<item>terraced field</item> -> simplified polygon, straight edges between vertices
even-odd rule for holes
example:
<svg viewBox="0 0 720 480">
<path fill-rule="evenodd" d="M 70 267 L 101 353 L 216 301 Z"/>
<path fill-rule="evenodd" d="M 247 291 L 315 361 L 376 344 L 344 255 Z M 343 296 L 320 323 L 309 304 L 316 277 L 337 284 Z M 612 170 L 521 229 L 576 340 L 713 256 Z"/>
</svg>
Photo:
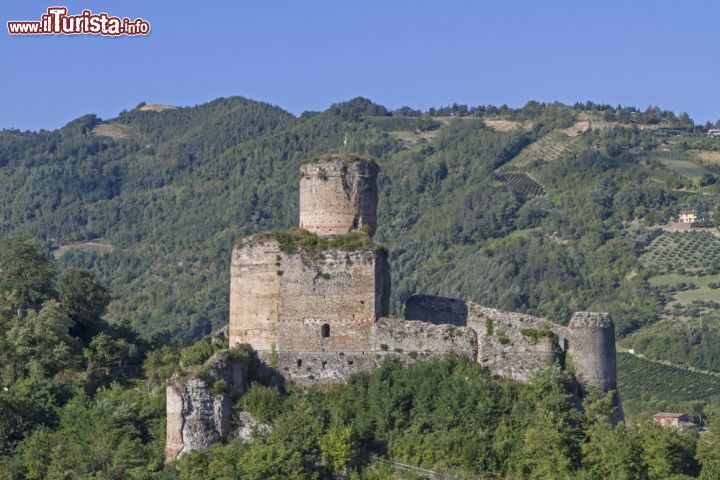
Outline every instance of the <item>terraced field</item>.
<svg viewBox="0 0 720 480">
<path fill-rule="evenodd" d="M 711 173 L 709 170 L 702 166 L 689 160 L 692 157 L 688 155 L 682 155 L 669 151 L 661 151 L 654 152 L 653 157 L 658 160 L 669 169 L 691 180 L 699 179 L 701 177 L 705 174 Z"/>
<path fill-rule="evenodd" d="M 578 137 L 570 137 L 562 132 L 555 131 L 539 139 L 525 148 L 514 158 L 507 164 L 512 167 L 519 168 L 526 167 L 536 160 L 553 161 L 559 158 L 563 155 L 572 152 L 578 148 Z"/>
<path fill-rule="evenodd" d="M 618 382 L 618 389 L 622 400 L 646 400 L 655 399 L 673 401 L 705 400 L 715 397 L 720 397 L 720 376 L 688 370 L 673 366 L 658 363 L 627 353 L 618 353 L 617 358 Z"/>
<path fill-rule="evenodd" d="M 504 184 L 510 191 L 527 196 L 536 195 L 540 196 L 546 194 L 543 185 L 525 172 L 515 171 L 506 171 L 504 172 L 500 172 L 495 175 L 497 179 L 504 183 Z"/>
<path fill-rule="evenodd" d="M 720 264 L 720 239 L 709 232 L 666 232 L 652 242 L 647 252 L 643 254 L 640 260 L 643 265 L 660 273 L 673 272 L 696 272 L 704 270 L 715 271 Z"/>
</svg>

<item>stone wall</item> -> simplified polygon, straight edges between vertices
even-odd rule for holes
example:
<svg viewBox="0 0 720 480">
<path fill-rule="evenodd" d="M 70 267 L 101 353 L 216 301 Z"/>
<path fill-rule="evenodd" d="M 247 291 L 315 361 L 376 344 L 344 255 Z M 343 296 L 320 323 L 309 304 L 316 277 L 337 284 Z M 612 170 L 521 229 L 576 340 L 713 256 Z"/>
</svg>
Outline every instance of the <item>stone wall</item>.
<svg viewBox="0 0 720 480">
<path fill-rule="evenodd" d="M 478 337 L 478 362 L 485 367 L 494 375 L 519 381 L 527 382 L 534 371 L 559 363 L 562 357 L 563 351 L 561 344 L 565 334 L 565 328 L 540 317 L 502 311 L 467 302 L 468 308 L 468 326 L 476 332 Z M 554 338 L 545 337 L 534 338 L 527 333 L 533 331 L 538 332 L 544 329 L 551 331 L 555 334 Z"/>
<path fill-rule="evenodd" d="M 169 462 L 190 451 L 208 447 L 217 441 L 228 437 L 231 433 L 232 397 L 246 392 L 248 381 L 248 361 L 234 359 L 229 351 L 225 350 L 217 353 L 200 368 L 196 368 L 184 376 L 176 375 L 170 379 L 166 388 L 166 436 L 165 461 Z M 223 380 L 227 388 L 221 392 L 215 392 L 213 387 L 218 380 Z"/>
<path fill-rule="evenodd" d="M 342 234 L 358 230 L 365 226 L 369 228 L 370 234 L 374 234 L 377 224 L 377 209 L 378 197 L 377 176 L 379 168 L 374 162 L 349 155 L 339 154 L 320 158 L 305 164 L 301 167 L 299 216 L 300 227 L 319 235 L 329 235 Z"/>
<path fill-rule="evenodd" d="M 242 245 L 232 250 L 231 271 L 229 325 L 230 346 L 237 344 L 249 344 L 256 350 L 269 350 L 276 341 L 276 330 L 278 322 L 280 301 L 280 279 L 278 261 L 283 257 L 277 241 L 257 241 L 251 237 L 244 240 Z"/>
<path fill-rule="evenodd" d="M 293 350 L 281 349 L 274 355 L 264 352 L 260 357 L 266 362 L 277 362 L 276 368 L 285 378 L 303 385 L 319 383 L 345 383 L 351 375 L 363 371 L 368 372 L 375 368 L 389 356 L 395 356 L 411 361 L 450 354 L 459 355 L 474 361 L 476 353 L 476 334 L 471 329 L 449 325 L 434 325 L 422 322 L 406 321 L 402 319 L 382 318 L 369 329 L 367 349 L 361 350 L 311 349 L 298 349 Z"/>
<path fill-rule="evenodd" d="M 413 358 L 417 355 L 432 356 L 441 356 L 450 353 L 465 357 L 474 361 L 477 354 L 477 335 L 473 329 L 465 327 L 459 327 L 449 324 L 438 325 L 421 321 L 409 321 L 401 319 L 387 318 L 382 318 L 373 329 L 372 343 L 374 351 L 406 354 Z"/>
<path fill-rule="evenodd" d="M 282 253 L 278 241 L 271 237 L 250 237 L 233 251 L 231 270 L 230 321 L 230 344 L 247 343 L 259 352 L 275 350 L 280 351 L 368 351 L 371 326 L 386 311 L 390 285 L 387 256 L 384 251 L 366 247 L 352 251 L 330 250 L 322 252 L 300 252 L 292 254 Z"/>
</svg>

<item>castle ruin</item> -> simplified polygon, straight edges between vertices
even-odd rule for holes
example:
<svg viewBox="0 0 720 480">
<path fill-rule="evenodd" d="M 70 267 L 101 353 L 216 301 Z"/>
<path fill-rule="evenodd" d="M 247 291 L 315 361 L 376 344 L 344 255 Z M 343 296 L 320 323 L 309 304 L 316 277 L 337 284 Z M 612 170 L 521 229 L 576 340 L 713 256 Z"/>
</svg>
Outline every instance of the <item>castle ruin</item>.
<svg viewBox="0 0 720 480">
<path fill-rule="evenodd" d="M 378 168 L 377 163 L 351 155 L 339 154 L 315 159 L 301 166 L 300 193 L 300 228 L 258 234 L 243 239 L 232 251 L 230 294 L 229 347 L 247 343 L 256 352 L 257 358 L 284 379 L 303 385 L 344 382 L 354 373 L 371 370 L 391 355 L 410 361 L 453 353 L 483 365 L 493 375 L 526 383 L 535 370 L 557 364 L 564 368 L 570 358 L 582 390 L 594 386 L 604 391 L 616 390 L 615 345 L 613 321 L 607 313 L 577 312 L 567 327 L 542 318 L 483 307 L 472 302 L 425 295 L 412 296 L 406 303 L 404 318 L 389 318 L 390 274 L 387 251 L 371 240 L 377 226 Z M 212 441 L 226 436 L 224 405 L 197 385 L 173 381 L 168 386 L 168 439 L 167 460 L 208 443 L 189 440 L 198 434 L 188 429 L 184 411 L 201 412 L 193 428 L 205 431 Z M 236 392 L 243 392 L 247 385 L 234 385 Z"/>
</svg>

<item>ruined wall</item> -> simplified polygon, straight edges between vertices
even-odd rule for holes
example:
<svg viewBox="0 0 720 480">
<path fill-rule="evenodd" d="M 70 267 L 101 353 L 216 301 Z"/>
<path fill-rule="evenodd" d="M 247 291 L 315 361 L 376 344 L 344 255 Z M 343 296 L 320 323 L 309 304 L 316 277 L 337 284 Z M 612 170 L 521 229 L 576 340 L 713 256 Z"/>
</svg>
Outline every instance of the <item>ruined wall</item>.
<svg viewBox="0 0 720 480">
<path fill-rule="evenodd" d="M 565 334 L 565 328 L 545 319 L 523 314 L 502 311 L 467 302 L 468 308 L 468 324 L 478 335 L 478 362 L 485 367 L 494 375 L 519 381 L 527 382 L 534 371 L 559 363 L 563 353 L 561 344 Z M 526 333 L 530 331 L 539 332 L 544 329 L 550 330 L 555 334 L 555 338 L 545 336 L 534 338 Z"/>
<path fill-rule="evenodd" d="M 253 237 L 243 240 L 243 244 L 232 250 L 229 321 L 230 346 L 242 343 L 250 344 L 255 350 L 270 350 L 273 343 L 276 343 L 276 330 L 278 322 L 280 299 L 280 269 L 277 264 L 282 257 L 279 245 L 276 241 L 256 241 Z"/>
<path fill-rule="evenodd" d="M 613 323 L 609 314 L 592 312 L 577 312 L 573 316 L 568 327 L 568 335 L 569 351 L 578 380 L 582 383 L 599 387 L 605 391 L 617 389 L 615 336 Z"/>
<path fill-rule="evenodd" d="M 184 376 L 174 375 L 166 387 L 166 436 L 165 461 L 169 462 L 184 454 L 194 450 L 208 447 L 213 443 L 231 434 L 231 420 L 233 396 L 244 393 L 247 389 L 248 377 L 248 366 L 246 361 L 234 359 L 228 350 L 216 354 L 202 366 Z M 213 387 L 218 380 L 223 380 L 228 388 L 222 392 L 214 392 Z"/>
<path fill-rule="evenodd" d="M 371 371 L 389 356 L 399 357 L 410 362 L 436 356 L 451 354 L 459 355 L 474 361 L 476 357 L 476 335 L 472 329 L 447 325 L 435 325 L 423 322 L 389 318 L 382 318 L 368 330 L 368 344 L 363 350 L 340 350 L 329 348 L 314 349 L 310 348 L 291 350 L 280 349 L 276 354 L 277 370 L 286 378 L 303 385 L 319 383 L 345 383 L 352 374 L 363 371 Z M 270 354 L 264 353 L 261 357 L 267 362 L 273 361 Z"/>
<path fill-rule="evenodd" d="M 299 217 L 300 215 L 300 227 L 319 235 L 334 235 L 359 230 L 364 226 L 368 227 L 372 236 L 377 226 L 377 209 L 378 197 L 377 176 L 379 168 L 374 162 L 345 154 L 323 157 L 305 164 L 301 168 Z"/>
<path fill-rule="evenodd" d="M 300 252 L 292 254 L 283 253 L 274 237 L 249 237 L 233 252 L 231 269 L 230 344 L 248 343 L 257 351 L 282 351 L 308 350 L 368 351 L 370 330 L 375 321 L 386 311 L 390 285 L 386 252 L 365 247 L 352 251 L 329 250 L 322 252 Z"/>
<path fill-rule="evenodd" d="M 477 336 L 474 330 L 466 327 L 458 327 L 450 324 L 436 325 L 421 321 L 409 321 L 401 319 L 383 318 L 374 326 L 372 339 L 374 351 L 400 353 L 416 357 L 416 354 L 427 356 L 440 356 L 450 353 L 456 354 L 475 361 L 477 353 Z"/>
</svg>

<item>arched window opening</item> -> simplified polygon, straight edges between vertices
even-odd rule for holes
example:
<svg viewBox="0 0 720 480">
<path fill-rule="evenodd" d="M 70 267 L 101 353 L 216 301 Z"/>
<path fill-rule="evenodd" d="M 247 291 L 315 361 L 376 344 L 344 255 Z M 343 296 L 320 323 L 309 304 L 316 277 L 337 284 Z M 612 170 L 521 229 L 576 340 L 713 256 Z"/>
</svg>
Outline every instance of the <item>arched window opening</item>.
<svg viewBox="0 0 720 480">
<path fill-rule="evenodd" d="M 297 366 L 299 369 L 302 365 L 302 361 L 301 359 L 297 359 Z"/>
<path fill-rule="evenodd" d="M 322 338 L 329 338 L 330 334 L 330 328 L 329 324 L 323 324 L 321 328 L 321 334 Z"/>
</svg>

